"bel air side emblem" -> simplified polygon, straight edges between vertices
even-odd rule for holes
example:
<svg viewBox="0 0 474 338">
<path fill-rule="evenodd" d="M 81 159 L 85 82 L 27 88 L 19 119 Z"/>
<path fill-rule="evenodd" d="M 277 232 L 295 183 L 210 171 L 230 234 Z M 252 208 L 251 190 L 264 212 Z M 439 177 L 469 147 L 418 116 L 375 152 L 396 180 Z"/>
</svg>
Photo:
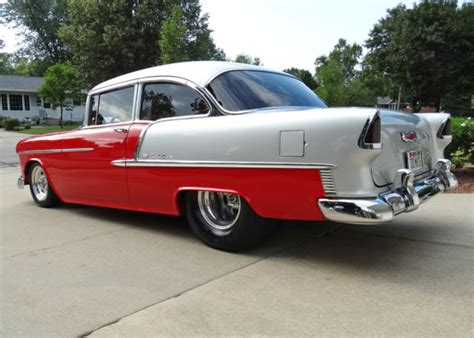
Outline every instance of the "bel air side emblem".
<svg viewBox="0 0 474 338">
<path fill-rule="evenodd" d="M 401 137 L 402 141 L 407 142 L 415 142 L 417 139 L 417 133 L 413 131 L 409 132 L 403 132 L 401 133 Z"/>
</svg>

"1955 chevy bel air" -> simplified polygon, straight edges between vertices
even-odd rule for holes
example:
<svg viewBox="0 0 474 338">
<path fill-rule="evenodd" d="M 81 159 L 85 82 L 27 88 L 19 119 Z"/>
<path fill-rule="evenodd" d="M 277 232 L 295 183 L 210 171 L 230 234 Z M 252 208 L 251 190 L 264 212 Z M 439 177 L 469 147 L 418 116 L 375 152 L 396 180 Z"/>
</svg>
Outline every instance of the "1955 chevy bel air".
<svg viewBox="0 0 474 338">
<path fill-rule="evenodd" d="M 288 74 L 250 65 L 221 62 L 204 61 L 173 64 L 145 69 L 118 77 L 97 85 L 88 94 L 84 124 L 76 130 L 32 137 L 18 143 L 17 149 L 21 162 L 21 176 L 18 182 L 19 187 L 29 184 L 33 199 L 40 207 L 51 207 L 63 202 L 175 215 L 185 215 L 193 231 L 209 246 L 223 250 L 236 251 L 256 245 L 269 233 L 276 220 L 332 221 L 361 224 L 388 222 L 400 213 L 413 211 L 434 195 L 456 188 L 457 180 L 450 170 L 451 162 L 443 157 L 444 148 L 451 142 L 450 116 L 444 113 L 416 114 L 370 108 L 329 108 L 298 79 Z"/>
</svg>

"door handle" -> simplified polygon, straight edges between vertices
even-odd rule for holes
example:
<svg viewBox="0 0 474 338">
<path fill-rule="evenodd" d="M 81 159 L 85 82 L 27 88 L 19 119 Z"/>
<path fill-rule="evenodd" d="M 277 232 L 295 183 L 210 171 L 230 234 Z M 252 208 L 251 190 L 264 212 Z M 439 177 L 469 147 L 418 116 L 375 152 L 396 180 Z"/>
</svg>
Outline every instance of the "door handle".
<svg viewBox="0 0 474 338">
<path fill-rule="evenodd" d="M 125 128 L 117 128 L 113 130 L 116 132 L 119 133 L 126 133 L 129 131 Z"/>
</svg>

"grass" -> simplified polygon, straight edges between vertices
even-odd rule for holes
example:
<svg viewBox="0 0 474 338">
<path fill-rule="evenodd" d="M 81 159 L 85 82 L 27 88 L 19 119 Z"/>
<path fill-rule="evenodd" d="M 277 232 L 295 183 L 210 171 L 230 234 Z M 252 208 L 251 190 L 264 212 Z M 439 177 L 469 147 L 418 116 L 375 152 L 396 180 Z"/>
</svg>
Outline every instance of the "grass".
<svg viewBox="0 0 474 338">
<path fill-rule="evenodd" d="M 77 125 L 64 125 L 62 130 L 59 126 L 55 125 L 48 125 L 42 126 L 31 126 L 31 129 L 26 129 L 22 128 L 16 132 L 26 134 L 35 135 L 39 135 L 48 133 L 52 133 L 56 132 L 65 131 L 71 130 L 80 127 Z"/>
</svg>

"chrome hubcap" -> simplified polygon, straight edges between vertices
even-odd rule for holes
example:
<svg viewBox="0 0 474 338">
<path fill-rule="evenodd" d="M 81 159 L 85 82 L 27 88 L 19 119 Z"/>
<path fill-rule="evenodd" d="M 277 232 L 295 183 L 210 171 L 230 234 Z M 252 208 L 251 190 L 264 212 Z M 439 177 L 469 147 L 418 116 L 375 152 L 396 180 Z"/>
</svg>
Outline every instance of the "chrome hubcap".
<svg viewBox="0 0 474 338">
<path fill-rule="evenodd" d="M 229 230 L 237 221 L 240 215 L 241 205 L 240 196 L 235 194 L 218 192 L 204 191 L 198 191 L 198 199 L 199 211 L 210 227 L 216 230 L 223 231 Z"/>
<path fill-rule="evenodd" d="M 31 181 L 30 183 L 35 197 L 38 201 L 42 201 L 46 200 L 48 191 L 48 183 L 45 172 L 44 171 L 42 167 L 38 166 L 36 166 L 33 170 L 31 176 Z"/>
</svg>

